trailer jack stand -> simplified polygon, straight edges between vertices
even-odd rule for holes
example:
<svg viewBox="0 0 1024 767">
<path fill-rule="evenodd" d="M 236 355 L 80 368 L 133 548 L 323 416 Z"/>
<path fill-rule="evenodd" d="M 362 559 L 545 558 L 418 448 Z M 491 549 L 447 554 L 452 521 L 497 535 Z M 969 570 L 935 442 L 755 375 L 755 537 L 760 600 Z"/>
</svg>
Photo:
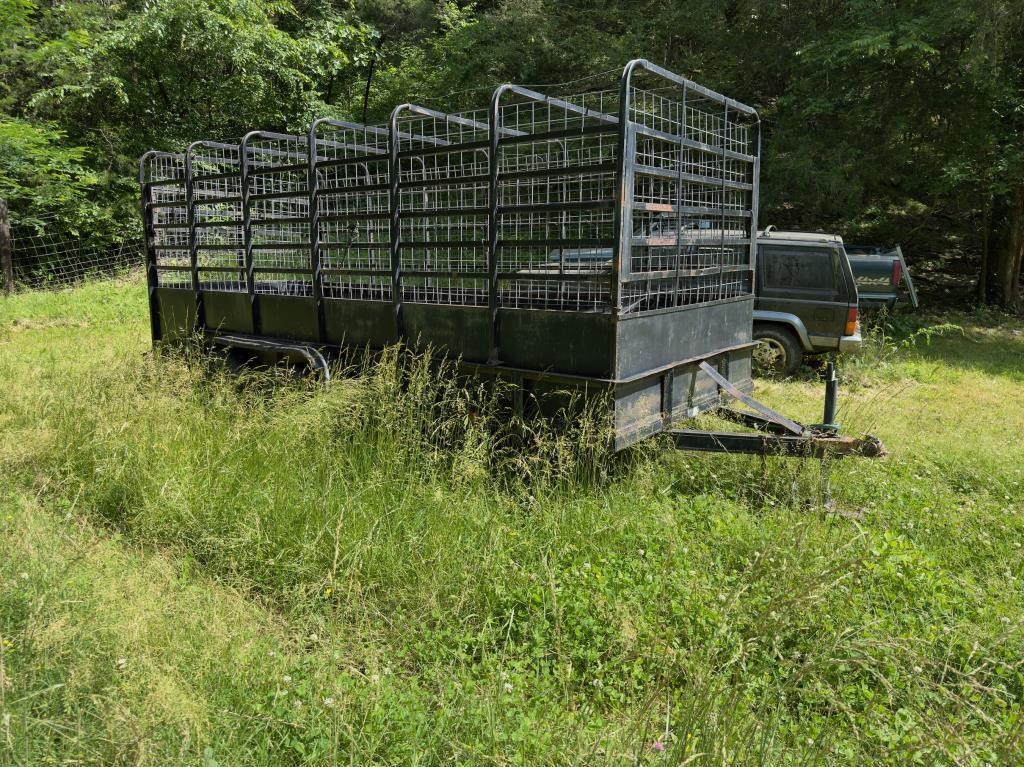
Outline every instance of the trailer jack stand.
<svg viewBox="0 0 1024 767">
<path fill-rule="evenodd" d="M 725 394 L 739 400 L 750 407 L 750 411 L 722 407 L 715 411 L 718 416 L 755 430 L 754 432 L 719 432 L 695 430 L 674 430 L 670 432 L 677 448 L 687 450 L 748 454 L 811 457 L 822 459 L 855 456 L 874 458 L 886 455 L 885 448 L 879 439 L 870 435 L 852 437 L 840 435 L 838 426 L 834 423 L 838 382 L 833 364 L 829 363 L 826 384 L 825 412 L 822 424 L 806 426 L 787 418 L 740 391 L 705 361 L 699 367 L 714 380 Z"/>
</svg>

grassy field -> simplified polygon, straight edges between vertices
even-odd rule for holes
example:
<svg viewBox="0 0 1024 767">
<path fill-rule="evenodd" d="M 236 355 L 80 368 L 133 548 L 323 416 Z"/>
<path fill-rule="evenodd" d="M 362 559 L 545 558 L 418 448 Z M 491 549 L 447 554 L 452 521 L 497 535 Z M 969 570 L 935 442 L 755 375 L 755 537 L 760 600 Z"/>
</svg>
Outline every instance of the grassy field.
<svg viewBox="0 0 1024 767">
<path fill-rule="evenodd" d="M 412 363 L 408 391 L 399 392 L 400 360 L 386 359 L 325 391 L 271 375 L 239 380 L 181 358 L 155 358 L 148 351 L 145 293 L 136 280 L 0 300 L 0 765 L 577 765 L 1019 764 L 1024 762 L 1024 321 L 995 314 L 942 318 L 963 328 L 929 336 L 909 326 L 887 337 L 876 332 L 862 358 L 846 364 L 841 421 L 848 432 L 869 431 L 883 438 L 892 454 L 883 461 L 850 460 L 830 466 L 834 505 L 822 506 L 817 463 L 682 454 L 657 441 L 613 459 L 594 451 L 588 420 L 566 433 L 540 432 L 527 451 L 496 443 L 478 393 L 460 390 Z M 798 381 L 758 385 L 758 395 L 799 419 L 819 420 L 820 389 L 810 374 Z"/>
</svg>

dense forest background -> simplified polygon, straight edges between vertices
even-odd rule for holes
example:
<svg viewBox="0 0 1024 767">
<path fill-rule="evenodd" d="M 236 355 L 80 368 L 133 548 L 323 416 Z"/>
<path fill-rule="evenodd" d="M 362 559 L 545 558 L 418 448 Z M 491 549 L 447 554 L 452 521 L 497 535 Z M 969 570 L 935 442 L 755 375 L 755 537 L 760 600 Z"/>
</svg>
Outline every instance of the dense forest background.
<svg viewBox="0 0 1024 767">
<path fill-rule="evenodd" d="M 409 0 L 211 0 L 81 0 L 0 0 L 0 196 L 9 199 L 15 226 L 62 230 L 99 241 L 138 236 L 136 158 L 149 147 L 178 150 L 196 138 L 236 139 L 250 129 L 304 131 L 314 116 L 327 115 L 372 122 L 383 119 L 395 103 L 410 100 L 444 108 L 480 106 L 500 81 L 555 85 L 606 72 L 605 86 L 628 59 L 642 56 L 758 108 L 765 126 L 760 224 L 836 231 L 855 241 L 902 242 L 914 268 L 959 276 L 982 301 L 1007 305 L 1019 302 L 1024 233 L 1024 3 L 1019 0 L 700 0 L 591 3 L 556 0 L 481 0 L 477 3 Z M 565 92 L 595 87 L 600 77 L 561 87 Z"/>
</svg>

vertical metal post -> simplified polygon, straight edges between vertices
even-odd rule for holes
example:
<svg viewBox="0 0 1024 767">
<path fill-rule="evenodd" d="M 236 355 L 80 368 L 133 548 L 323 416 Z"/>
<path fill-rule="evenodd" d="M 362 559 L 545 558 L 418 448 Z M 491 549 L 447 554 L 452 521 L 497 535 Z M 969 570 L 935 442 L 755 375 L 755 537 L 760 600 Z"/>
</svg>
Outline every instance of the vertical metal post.
<svg viewBox="0 0 1024 767">
<path fill-rule="evenodd" d="M 721 141 L 722 146 L 721 183 L 721 231 L 719 261 L 718 290 L 717 299 L 725 298 L 723 280 L 725 262 L 726 218 L 727 174 L 728 128 L 729 124 L 728 119 L 729 106 L 727 102 L 724 107 L 723 122 Z"/>
<path fill-rule="evenodd" d="M 838 393 L 838 381 L 835 364 L 829 361 L 826 368 L 826 385 L 822 428 L 833 434 L 838 434 L 839 427 L 836 423 L 836 416 Z M 834 504 L 831 494 L 830 478 L 831 474 L 831 462 L 826 459 L 822 459 L 819 466 L 820 476 L 820 489 L 823 505 L 827 508 L 831 508 Z"/>
<path fill-rule="evenodd" d="M 151 339 L 154 346 L 158 344 L 162 336 L 159 312 L 159 303 L 156 293 L 158 282 L 156 255 L 154 247 L 155 231 L 153 226 L 152 189 L 146 178 L 146 163 L 151 154 L 147 153 L 140 161 L 140 181 L 142 194 L 141 211 L 143 226 L 143 252 L 145 261 L 151 332 Z"/>
<path fill-rule="evenodd" d="M 620 320 L 622 309 L 622 287 L 624 278 L 628 275 L 632 241 L 632 209 L 634 190 L 634 164 L 636 149 L 636 135 L 631 119 L 630 101 L 632 88 L 631 79 L 637 60 L 627 64 L 620 79 L 619 96 L 619 120 L 617 142 L 616 205 L 613 216 L 613 246 L 612 273 L 610 277 L 610 308 L 612 329 L 609 354 L 612 367 L 609 373 L 612 378 L 617 378 L 620 357 L 617 353 L 618 335 L 617 325 Z"/>
<path fill-rule="evenodd" d="M 838 380 L 834 362 L 828 362 L 826 370 L 825 395 L 824 405 L 823 424 L 826 428 L 837 428 L 835 422 L 837 406 L 838 388 Z"/>
<path fill-rule="evenodd" d="M 424 280 L 424 286 L 428 288 L 434 284 L 430 275 L 431 269 L 431 250 L 428 245 L 424 250 L 424 260 L 423 267 L 426 274 Z M 424 210 L 428 210 L 430 195 L 427 185 L 424 186 L 420 196 L 422 205 Z M 412 159 L 418 160 L 421 168 L 421 180 L 426 184 L 428 179 L 425 159 L 421 157 Z M 430 231 L 429 227 L 424 230 L 424 239 L 426 243 L 430 243 Z"/>
<path fill-rule="evenodd" d="M 569 211 L 562 209 L 559 214 L 559 295 L 560 305 L 569 292 L 566 284 L 565 261 L 565 243 L 568 238 L 568 231 Z M 569 200 L 570 183 L 568 177 L 562 179 L 560 202 L 564 203 Z M 561 160 L 568 166 L 568 149 L 566 140 L 559 140 L 558 144 L 561 151 Z"/>
<path fill-rule="evenodd" d="M 502 85 L 494 91 L 490 104 L 489 121 L 488 188 L 488 229 L 487 250 L 489 326 L 490 336 L 488 364 L 495 365 L 500 364 L 499 307 L 499 253 L 500 204 L 499 171 L 501 145 L 500 141 L 501 127 L 500 100 L 505 89 Z"/>
<path fill-rule="evenodd" d="M 396 341 L 404 338 L 404 328 L 402 300 L 401 266 L 400 168 L 398 132 L 398 116 L 404 105 L 396 108 L 392 113 L 389 128 L 389 194 L 391 281 L 394 326 Z"/>
<path fill-rule="evenodd" d="M 308 156 L 308 175 L 310 246 L 310 260 L 312 275 L 312 289 L 317 319 L 317 334 L 320 343 L 326 343 L 326 329 L 325 308 L 323 296 L 322 269 L 320 246 L 319 215 L 319 182 L 317 170 L 317 153 L 316 130 L 320 120 L 314 120 L 309 130 L 307 150 Z"/>
<path fill-rule="evenodd" d="M 661 412 L 663 428 L 667 429 L 671 427 L 672 423 L 674 400 L 674 393 L 675 371 L 669 370 L 660 376 L 661 406 Z"/>
<path fill-rule="evenodd" d="M 9 212 L 7 200 L 0 197 L 0 263 L 2 267 L 5 293 L 9 295 L 13 292 L 14 284 L 13 261 L 13 253 L 9 222 Z"/>
<path fill-rule="evenodd" d="M 749 259 L 751 284 L 750 289 L 751 295 L 755 292 L 757 248 L 759 189 L 760 155 L 761 147 L 761 121 L 757 117 L 756 128 L 756 145 L 754 151 L 754 158 L 751 173 L 751 196 L 750 247 Z"/>
<path fill-rule="evenodd" d="M 255 290 L 255 280 L 251 215 L 250 198 L 250 166 L 248 154 L 247 136 L 239 145 L 239 169 L 241 201 L 243 217 L 242 223 L 243 227 L 244 261 L 246 276 L 246 288 L 249 296 L 252 328 L 254 334 L 260 334 L 260 324 L 258 306 Z"/>
<path fill-rule="evenodd" d="M 198 266 L 198 238 L 196 222 L 194 176 L 192 159 L 195 143 L 186 150 L 185 186 L 186 208 L 192 287 L 196 309 L 195 332 L 205 332 L 206 326 L 205 313 Z"/>
<path fill-rule="evenodd" d="M 622 308 L 621 290 L 622 278 L 629 271 L 627 266 L 631 242 L 632 215 L 633 156 L 635 152 L 635 136 L 630 129 L 630 104 L 632 67 L 627 65 L 620 82 L 619 105 L 619 121 L 617 141 L 616 205 L 613 216 L 613 236 L 614 242 L 610 285 L 611 291 L 611 310 L 614 324 L 617 320 Z"/>
<path fill-rule="evenodd" d="M 516 374 L 512 376 L 511 380 L 513 388 L 512 390 L 513 404 L 513 414 L 516 419 L 520 421 L 524 418 L 525 412 L 525 405 L 524 376 Z"/>
<path fill-rule="evenodd" d="M 680 138 L 675 201 L 677 208 L 675 233 L 677 241 L 676 264 L 676 271 L 674 283 L 672 305 L 680 306 L 681 294 L 680 296 L 681 280 L 680 273 L 682 257 L 682 211 L 683 201 L 682 197 L 685 148 L 683 142 L 687 139 L 688 133 L 687 116 L 686 111 L 688 90 L 685 83 L 682 87 L 680 110 Z"/>
</svg>

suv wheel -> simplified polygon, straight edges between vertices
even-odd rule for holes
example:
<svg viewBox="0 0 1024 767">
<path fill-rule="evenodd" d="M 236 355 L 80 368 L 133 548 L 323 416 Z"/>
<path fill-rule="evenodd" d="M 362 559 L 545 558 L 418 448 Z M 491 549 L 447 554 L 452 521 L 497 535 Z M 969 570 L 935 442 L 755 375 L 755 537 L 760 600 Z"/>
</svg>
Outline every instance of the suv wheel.
<svg viewBox="0 0 1024 767">
<path fill-rule="evenodd" d="M 776 326 L 763 325 L 754 327 L 753 334 L 754 340 L 759 342 L 753 352 L 754 371 L 763 376 L 790 376 L 798 370 L 803 361 L 803 351 L 797 337 L 787 329 Z"/>
</svg>

